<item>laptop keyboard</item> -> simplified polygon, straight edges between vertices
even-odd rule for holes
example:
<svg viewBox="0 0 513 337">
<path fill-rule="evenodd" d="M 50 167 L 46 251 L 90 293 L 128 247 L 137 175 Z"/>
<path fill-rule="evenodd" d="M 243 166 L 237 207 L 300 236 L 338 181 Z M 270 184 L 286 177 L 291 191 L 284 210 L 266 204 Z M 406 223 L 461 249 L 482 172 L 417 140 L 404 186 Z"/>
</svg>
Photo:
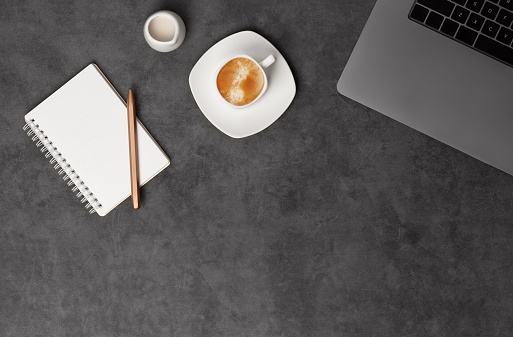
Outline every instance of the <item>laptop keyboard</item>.
<svg viewBox="0 0 513 337">
<path fill-rule="evenodd" d="M 409 14 L 409 18 L 421 24 L 502 62 L 513 67 L 513 0 L 416 0 Z"/>
</svg>

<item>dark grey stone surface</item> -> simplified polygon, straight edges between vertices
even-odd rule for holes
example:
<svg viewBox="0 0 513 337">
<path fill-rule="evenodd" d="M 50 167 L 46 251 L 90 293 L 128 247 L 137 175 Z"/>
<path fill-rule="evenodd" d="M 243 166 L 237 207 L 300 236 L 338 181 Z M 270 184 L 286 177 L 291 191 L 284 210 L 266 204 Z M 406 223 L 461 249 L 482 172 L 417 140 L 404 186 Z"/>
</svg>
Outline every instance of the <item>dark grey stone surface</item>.
<svg viewBox="0 0 513 337">
<path fill-rule="evenodd" d="M 190 1 L 0 1 L 0 336 L 513 336 L 513 178 L 491 167 L 339 95 L 335 90 L 337 81 L 372 8 L 374 0 L 293 1 L 279 0 L 239 1 L 204 0 Z M 142 209 L 134 211 L 127 200 L 105 218 L 88 214 L 21 129 L 25 114 L 90 62 L 96 62 L 124 97 L 129 87 L 135 88 L 139 117 L 172 159 L 172 165 L 142 189 Z M 288 60 L 297 82 L 297 96 L 285 114 L 273 125 L 255 136 L 238 140 L 227 137 L 208 122 L 197 107 L 188 86 L 188 74 L 203 52 L 219 40 L 240 30 L 255 30 L 274 44 Z M 165 55 L 148 48 L 141 33 L 145 17 L 160 9 L 173 10 L 184 18 L 188 34 L 181 48 Z"/>
</svg>

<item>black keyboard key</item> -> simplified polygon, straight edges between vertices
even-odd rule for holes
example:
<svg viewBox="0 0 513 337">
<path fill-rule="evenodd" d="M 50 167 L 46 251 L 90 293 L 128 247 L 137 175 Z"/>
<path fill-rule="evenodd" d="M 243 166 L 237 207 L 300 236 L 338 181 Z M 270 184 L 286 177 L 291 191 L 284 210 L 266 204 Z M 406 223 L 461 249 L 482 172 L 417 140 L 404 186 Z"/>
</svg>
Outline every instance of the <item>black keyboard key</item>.
<svg viewBox="0 0 513 337">
<path fill-rule="evenodd" d="M 442 14 L 446 16 L 450 16 L 455 6 L 454 4 L 446 0 L 418 0 L 418 3 L 425 6 L 432 10 Z"/>
<path fill-rule="evenodd" d="M 462 24 L 465 23 L 470 13 L 470 11 L 462 7 L 458 6 L 456 6 L 451 17 L 453 19 L 457 21 Z"/>
<path fill-rule="evenodd" d="M 464 26 L 460 26 L 460 30 L 459 28 L 457 35 L 456 33 L 456 39 L 466 44 L 471 45 L 473 44 L 478 34 L 478 33 Z"/>
<path fill-rule="evenodd" d="M 497 18 L 497 22 L 507 27 L 509 27 L 513 21 L 513 13 L 503 9 L 501 9 Z"/>
<path fill-rule="evenodd" d="M 450 19 L 446 18 L 442 25 L 441 29 L 440 29 L 443 33 L 453 37 L 457 30 L 459 26 L 458 23 Z"/>
<path fill-rule="evenodd" d="M 497 24 L 489 20 L 487 20 L 482 29 L 481 32 L 490 37 L 493 38 L 497 35 L 500 26 Z"/>
<path fill-rule="evenodd" d="M 419 5 L 415 5 L 412 11 L 410 16 L 411 18 L 420 22 L 424 22 L 429 12 L 430 11 L 426 8 Z"/>
<path fill-rule="evenodd" d="M 464 6 L 466 2 L 466 0 L 452 0 L 452 1 L 457 3 L 462 6 Z"/>
<path fill-rule="evenodd" d="M 466 7 L 476 12 L 480 12 L 481 9 L 484 3 L 484 0 L 469 0 L 466 5 Z"/>
<path fill-rule="evenodd" d="M 498 3 L 500 1 L 498 0 L 487 0 L 494 3 Z"/>
<path fill-rule="evenodd" d="M 510 10 L 513 10 L 513 0 L 501 0 L 499 4 L 501 6 Z"/>
<path fill-rule="evenodd" d="M 438 30 L 440 27 L 443 21 L 444 17 L 437 13 L 433 12 L 431 12 L 426 20 L 425 24 L 432 28 Z"/>
<path fill-rule="evenodd" d="M 488 54 L 495 57 L 500 60 L 513 67 L 513 49 L 502 44 L 487 37 L 483 35 L 480 35 L 475 44 L 475 48 Z"/>
<path fill-rule="evenodd" d="M 485 18 L 477 14 L 473 13 L 472 13 L 469 18 L 467 22 L 467 25 L 472 28 L 478 31 L 480 31 L 481 28 L 485 21 Z"/>
<path fill-rule="evenodd" d="M 487 2 L 484 6 L 481 12 L 481 14 L 488 18 L 492 20 L 494 20 L 497 15 L 499 11 L 499 7 L 491 3 Z"/>
<path fill-rule="evenodd" d="M 504 43 L 508 45 L 513 41 L 513 31 L 510 30 L 503 27 L 502 27 L 499 32 L 498 37 L 497 35 L 497 40 Z"/>
</svg>

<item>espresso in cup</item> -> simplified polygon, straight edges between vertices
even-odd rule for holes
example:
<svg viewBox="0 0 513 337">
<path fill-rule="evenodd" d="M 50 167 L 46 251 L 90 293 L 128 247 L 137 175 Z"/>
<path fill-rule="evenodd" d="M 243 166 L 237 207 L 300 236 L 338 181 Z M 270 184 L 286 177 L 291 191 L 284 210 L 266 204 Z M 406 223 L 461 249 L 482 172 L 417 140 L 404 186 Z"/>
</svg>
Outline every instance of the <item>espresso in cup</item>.
<svg viewBox="0 0 513 337">
<path fill-rule="evenodd" d="M 214 78 L 214 82 L 220 98 L 227 104 L 233 108 L 244 108 L 252 104 L 262 97 L 268 87 L 268 82 L 266 74 L 264 70 L 276 61 L 274 56 L 270 55 L 258 64 L 252 57 L 246 55 L 239 55 L 222 64 L 215 73 Z"/>
<path fill-rule="evenodd" d="M 226 63 L 220 70 L 217 77 L 217 88 L 222 97 L 228 102 L 236 106 L 243 106 L 249 104 L 259 97 L 265 85 L 265 76 L 259 65 L 255 62 L 245 57 L 237 57 Z"/>
</svg>

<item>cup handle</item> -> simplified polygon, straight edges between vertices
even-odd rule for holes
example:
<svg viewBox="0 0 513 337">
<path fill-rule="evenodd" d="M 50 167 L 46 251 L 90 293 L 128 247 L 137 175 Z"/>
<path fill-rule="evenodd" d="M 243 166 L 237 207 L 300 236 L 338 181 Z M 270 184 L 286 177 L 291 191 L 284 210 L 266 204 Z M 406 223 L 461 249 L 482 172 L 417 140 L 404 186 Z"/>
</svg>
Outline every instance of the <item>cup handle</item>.
<svg viewBox="0 0 513 337">
<path fill-rule="evenodd" d="M 268 67 L 274 63 L 276 61 L 274 56 L 271 54 L 258 64 L 264 69 Z"/>
</svg>

